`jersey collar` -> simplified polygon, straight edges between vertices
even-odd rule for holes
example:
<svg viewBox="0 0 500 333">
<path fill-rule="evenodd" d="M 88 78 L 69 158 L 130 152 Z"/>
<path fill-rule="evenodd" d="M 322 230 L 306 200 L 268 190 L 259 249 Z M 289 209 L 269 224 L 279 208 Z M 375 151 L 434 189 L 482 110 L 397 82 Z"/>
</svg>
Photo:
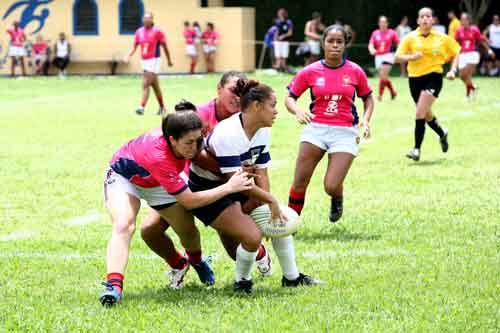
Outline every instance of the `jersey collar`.
<svg viewBox="0 0 500 333">
<path fill-rule="evenodd" d="M 346 62 L 346 58 L 344 57 L 342 61 L 339 65 L 335 66 L 331 66 L 326 63 L 324 59 L 321 60 L 321 64 L 326 67 L 330 69 L 337 69 L 343 66 Z"/>
</svg>

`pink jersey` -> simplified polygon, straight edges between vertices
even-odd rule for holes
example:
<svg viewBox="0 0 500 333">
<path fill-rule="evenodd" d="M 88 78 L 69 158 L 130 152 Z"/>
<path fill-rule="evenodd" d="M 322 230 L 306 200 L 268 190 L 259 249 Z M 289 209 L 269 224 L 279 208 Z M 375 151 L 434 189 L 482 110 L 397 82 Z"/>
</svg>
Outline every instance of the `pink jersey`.
<svg viewBox="0 0 500 333">
<path fill-rule="evenodd" d="M 186 182 L 179 175 L 184 169 L 187 160 L 177 158 L 172 151 L 170 146 L 166 141 L 163 136 L 161 128 L 157 128 L 137 138 L 130 141 L 124 145 L 114 154 L 110 163 L 110 167 L 117 173 L 128 179 L 132 183 L 140 187 L 149 188 L 161 186 L 169 193 L 173 195 L 179 194 L 187 188 Z"/>
<path fill-rule="evenodd" d="M 185 43 L 188 45 L 193 45 L 194 43 L 194 41 L 197 35 L 196 31 L 193 29 L 189 28 L 184 30 L 183 35 L 185 39 Z"/>
<path fill-rule="evenodd" d="M 219 34 L 215 31 L 209 31 L 207 30 L 203 32 L 201 37 L 203 41 L 203 44 L 211 46 L 215 46 L 216 45 L 219 38 Z"/>
<path fill-rule="evenodd" d="M 19 46 L 17 47 L 23 46 L 23 42 L 25 41 L 26 37 L 23 29 L 19 28 L 16 28 L 18 29 L 12 27 L 7 30 L 7 32 L 10 36 L 11 40 L 11 45 L 14 46 Z"/>
<path fill-rule="evenodd" d="M 46 54 L 46 52 L 48 48 L 48 44 L 46 42 L 42 42 L 38 43 L 39 42 L 32 44 L 32 47 L 34 54 L 38 55 L 42 54 Z"/>
<path fill-rule="evenodd" d="M 481 34 L 481 33 L 477 26 L 473 25 L 466 29 L 462 26 L 461 26 L 456 30 L 455 34 L 455 38 L 461 47 L 460 53 L 476 51 L 476 43 L 480 41 L 486 41 L 485 36 Z"/>
<path fill-rule="evenodd" d="M 166 44 L 166 38 L 163 32 L 159 29 L 155 27 L 150 28 L 142 27 L 135 32 L 135 45 L 140 45 L 141 49 L 141 58 L 144 60 L 160 57 L 160 44 Z"/>
<path fill-rule="evenodd" d="M 351 127 L 358 123 L 358 117 L 354 101 L 356 95 L 362 98 L 368 97 L 372 91 L 368 83 L 367 77 L 363 70 L 356 64 L 345 59 L 338 67 L 330 67 L 322 60 L 307 66 L 300 71 L 294 78 L 288 87 L 289 92 L 291 96 L 297 99 L 308 89 L 310 89 L 312 101 L 310 105 L 311 112 L 315 115 L 311 122 L 330 125 Z"/>
<path fill-rule="evenodd" d="M 382 31 L 378 29 L 372 32 L 369 43 L 373 45 L 376 51 L 376 55 L 380 55 L 385 54 L 390 52 L 392 44 L 399 44 L 399 38 L 397 34 L 393 29 L 389 29 L 385 31 Z"/>
<path fill-rule="evenodd" d="M 204 137 L 211 133 L 219 121 L 217 118 L 215 104 L 216 106 L 216 98 L 210 101 L 197 107 L 197 112 L 204 125 L 203 133 Z"/>
</svg>

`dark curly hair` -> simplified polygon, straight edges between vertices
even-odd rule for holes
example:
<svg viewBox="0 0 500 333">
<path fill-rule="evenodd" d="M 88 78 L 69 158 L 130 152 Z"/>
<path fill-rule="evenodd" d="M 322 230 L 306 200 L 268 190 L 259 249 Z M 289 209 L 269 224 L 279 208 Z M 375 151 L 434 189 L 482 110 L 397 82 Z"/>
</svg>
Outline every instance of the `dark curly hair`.
<svg viewBox="0 0 500 333">
<path fill-rule="evenodd" d="M 176 140 L 182 137 L 189 132 L 193 130 L 202 129 L 203 125 L 201 120 L 196 112 L 196 108 L 194 104 L 190 102 L 185 100 L 181 100 L 174 108 L 176 112 L 168 114 L 162 121 L 162 130 L 164 138 L 168 141 L 168 137 L 171 136 Z"/>
<path fill-rule="evenodd" d="M 242 111 L 246 110 L 252 102 L 257 101 L 262 103 L 269 98 L 273 94 L 273 90 L 270 86 L 257 82 L 259 81 L 251 80 L 239 79 L 236 84 L 236 86 L 233 91 L 240 99 L 240 104 Z"/>
<path fill-rule="evenodd" d="M 342 33 L 344 37 L 344 41 L 346 45 L 352 40 L 352 36 L 350 32 L 347 31 L 343 25 L 335 24 L 328 26 L 324 31 L 323 35 L 322 36 L 322 45 L 324 45 L 327 34 L 332 31 L 337 31 Z"/>
</svg>

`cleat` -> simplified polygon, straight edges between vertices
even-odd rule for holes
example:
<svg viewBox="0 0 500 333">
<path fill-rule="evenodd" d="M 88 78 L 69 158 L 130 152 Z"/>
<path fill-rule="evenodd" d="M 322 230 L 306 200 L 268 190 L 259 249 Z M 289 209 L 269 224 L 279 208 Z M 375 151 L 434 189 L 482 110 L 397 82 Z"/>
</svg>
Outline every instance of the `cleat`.
<svg viewBox="0 0 500 333">
<path fill-rule="evenodd" d="M 253 283 L 252 280 L 249 280 L 243 279 L 239 281 L 234 282 L 233 288 L 234 292 L 238 293 L 242 293 L 251 294 L 252 292 Z"/>
<path fill-rule="evenodd" d="M 343 198 L 332 198 L 331 201 L 331 205 L 329 217 L 330 222 L 335 223 L 342 217 L 343 211 Z"/>
<path fill-rule="evenodd" d="M 412 149 L 406 154 L 406 157 L 411 159 L 415 161 L 419 161 L 420 159 L 420 150 L 416 148 Z"/>
<path fill-rule="evenodd" d="M 265 249 L 266 253 L 264 257 L 259 260 L 256 261 L 256 265 L 259 272 L 263 277 L 267 277 L 271 275 L 272 273 L 272 262 L 271 258 L 267 249 Z"/>
<path fill-rule="evenodd" d="M 194 268 L 198 275 L 201 282 L 206 285 L 210 286 L 214 285 L 215 281 L 215 276 L 213 271 L 210 265 L 212 261 L 212 258 L 213 257 L 209 256 L 205 258 L 198 264 L 192 264 L 190 265 Z"/>
<path fill-rule="evenodd" d="M 143 107 L 138 107 L 140 108 L 137 108 L 135 112 L 136 112 L 137 115 L 144 115 L 144 111 L 145 112 Z"/>
<path fill-rule="evenodd" d="M 289 280 L 285 277 L 283 275 L 282 280 L 282 287 L 288 287 L 307 286 L 311 286 L 320 284 L 324 283 L 320 280 L 304 274 L 303 273 L 299 273 L 299 277 L 298 277 L 294 280 Z"/>
<path fill-rule="evenodd" d="M 395 100 L 397 96 L 397 93 L 393 93 L 395 94 L 391 95 L 391 100 Z"/>
<path fill-rule="evenodd" d="M 101 295 L 99 299 L 99 300 L 103 306 L 107 307 L 111 307 L 115 304 L 121 301 L 122 297 L 122 293 L 114 286 L 110 283 L 104 282 L 101 284 L 104 285 L 105 289 Z"/>
<path fill-rule="evenodd" d="M 448 130 L 445 129 L 444 131 L 444 135 L 439 139 L 441 147 L 443 153 L 445 153 L 447 152 L 449 148 L 448 139 Z"/>
<path fill-rule="evenodd" d="M 166 114 L 166 109 L 164 107 L 160 107 L 156 114 L 161 116 L 162 115 Z"/>
<path fill-rule="evenodd" d="M 183 268 L 179 269 L 172 269 L 167 273 L 166 274 L 170 282 L 169 284 L 171 288 L 178 290 L 182 288 L 184 285 L 184 278 L 188 271 L 190 266 L 186 258 L 186 262 Z"/>
</svg>

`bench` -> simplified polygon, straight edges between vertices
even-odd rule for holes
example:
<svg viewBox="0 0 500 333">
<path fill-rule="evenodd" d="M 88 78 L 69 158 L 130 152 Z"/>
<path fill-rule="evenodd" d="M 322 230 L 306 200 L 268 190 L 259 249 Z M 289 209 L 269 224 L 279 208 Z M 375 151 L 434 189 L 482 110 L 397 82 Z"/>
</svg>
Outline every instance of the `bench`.
<svg viewBox="0 0 500 333">
<path fill-rule="evenodd" d="M 108 56 L 92 57 L 82 56 L 79 52 L 73 51 L 71 53 L 71 62 L 78 63 L 107 63 L 109 66 L 111 75 L 115 75 L 118 64 L 122 61 L 123 55 L 119 52 L 115 52 Z"/>
</svg>

